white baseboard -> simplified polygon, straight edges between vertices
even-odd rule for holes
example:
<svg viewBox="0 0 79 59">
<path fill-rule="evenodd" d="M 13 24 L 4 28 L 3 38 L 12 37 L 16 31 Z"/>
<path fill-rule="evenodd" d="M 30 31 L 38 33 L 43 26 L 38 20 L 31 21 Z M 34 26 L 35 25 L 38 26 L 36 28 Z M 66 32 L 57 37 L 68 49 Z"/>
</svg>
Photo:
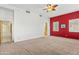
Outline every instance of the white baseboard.
<svg viewBox="0 0 79 59">
<path fill-rule="evenodd" d="M 45 36 L 36 36 L 32 37 L 24 37 L 26 38 L 22 37 L 24 38 L 14 39 L 14 42 L 18 42 L 26 40 L 29 40 L 37 38 L 43 37 Z"/>
</svg>

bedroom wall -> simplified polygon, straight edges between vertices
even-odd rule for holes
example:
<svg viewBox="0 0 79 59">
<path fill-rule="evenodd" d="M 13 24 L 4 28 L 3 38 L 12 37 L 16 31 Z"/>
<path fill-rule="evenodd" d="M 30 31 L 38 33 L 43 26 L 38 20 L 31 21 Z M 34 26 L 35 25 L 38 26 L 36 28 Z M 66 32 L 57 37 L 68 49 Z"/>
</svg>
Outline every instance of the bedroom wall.
<svg viewBox="0 0 79 59">
<path fill-rule="evenodd" d="M 60 36 L 64 37 L 71 38 L 79 39 L 79 32 L 70 32 L 69 29 L 69 20 L 74 20 L 79 19 L 79 11 L 74 11 L 74 12 L 66 14 L 63 14 L 55 17 L 51 17 L 50 20 L 50 35 L 53 36 L 53 35 L 56 36 Z M 53 28 L 53 22 L 55 22 L 58 21 L 59 23 L 59 31 L 54 31 Z M 65 28 L 61 28 L 61 24 L 65 24 L 67 26 Z M 76 26 L 76 28 L 77 28 L 77 27 Z M 74 29 L 75 31 L 75 28 Z"/>
<path fill-rule="evenodd" d="M 16 41 L 20 41 L 30 39 L 42 37 L 42 23 L 38 15 L 34 14 L 35 13 L 31 13 L 29 14 L 24 11 L 26 10 L 16 10 L 14 16 L 14 40 Z"/>
</svg>

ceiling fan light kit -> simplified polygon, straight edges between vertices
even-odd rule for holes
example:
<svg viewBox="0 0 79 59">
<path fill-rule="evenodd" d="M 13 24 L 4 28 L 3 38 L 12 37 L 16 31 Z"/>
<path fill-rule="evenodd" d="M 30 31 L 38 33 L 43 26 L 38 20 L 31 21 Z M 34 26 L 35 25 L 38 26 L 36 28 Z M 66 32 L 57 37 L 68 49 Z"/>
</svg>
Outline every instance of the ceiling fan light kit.
<svg viewBox="0 0 79 59">
<path fill-rule="evenodd" d="M 47 8 L 43 9 L 44 10 L 48 11 L 46 12 L 55 11 L 56 9 L 56 8 L 58 5 L 47 4 Z"/>
</svg>

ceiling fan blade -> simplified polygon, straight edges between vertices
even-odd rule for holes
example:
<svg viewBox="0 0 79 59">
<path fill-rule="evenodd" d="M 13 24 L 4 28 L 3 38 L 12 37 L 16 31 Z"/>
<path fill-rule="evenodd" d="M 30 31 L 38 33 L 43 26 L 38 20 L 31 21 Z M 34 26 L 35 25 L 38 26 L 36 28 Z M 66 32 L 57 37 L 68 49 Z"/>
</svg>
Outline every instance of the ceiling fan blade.
<svg viewBox="0 0 79 59">
<path fill-rule="evenodd" d="M 57 9 L 52 9 L 52 11 L 55 11 Z"/>
<path fill-rule="evenodd" d="M 59 5 L 55 5 L 52 7 L 57 7 Z"/>
</svg>

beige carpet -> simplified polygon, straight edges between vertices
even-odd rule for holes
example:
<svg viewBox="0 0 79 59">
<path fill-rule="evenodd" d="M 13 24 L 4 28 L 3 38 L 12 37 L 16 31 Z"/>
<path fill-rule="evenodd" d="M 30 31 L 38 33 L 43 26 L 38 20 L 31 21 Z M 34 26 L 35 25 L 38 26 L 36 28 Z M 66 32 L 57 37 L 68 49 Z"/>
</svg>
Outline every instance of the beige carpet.
<svg viewBox="0 0 79 59">
<path fill-rule="evenodd" d="M 3 55 L 75 55 L 79 54 L 79 40 L 70 39 L 66 38 L 58 37 L 51 36 L 53 37 L 41 38 L 28 40 L 20 42 L 7 44 L 4 44 L 0 46 L 0 54 Z"/>
</svg>

